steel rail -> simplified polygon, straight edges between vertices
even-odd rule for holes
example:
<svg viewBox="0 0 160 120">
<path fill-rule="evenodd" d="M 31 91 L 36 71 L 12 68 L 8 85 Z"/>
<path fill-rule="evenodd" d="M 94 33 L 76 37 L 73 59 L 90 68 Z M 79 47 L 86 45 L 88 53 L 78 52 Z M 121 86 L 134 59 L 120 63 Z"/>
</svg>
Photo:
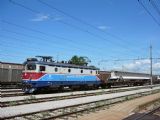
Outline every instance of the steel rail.
<svg viewBox="0 0 160 120">
<path fill-rule="evenodd" d="M 145 86 L 143 87 L 130 88 L 126 89 L 113 89 L 112 91 L 112 89 L 108 91 L 102 91 L 90 93 L 85 92 L 81 94 L 73 94 L 72 96 L 72 92 L 70 95 L 58 96 L 49 97 L 41 98 L 36 98 L 36 96 L 29 96 L 22 100 L 18 100 L 6 101 L 8 102 L 1 101 L 1 105 L 0 106 L 3 107 L 14 106 L 26 104 L 38 103 L 41 102 L 54 101 L 68 99 L 78 98 L 82 97 L 93 96 L 107 94 L 116 93 L 128 91 L 137 90 L 151 87 L 149 86 Z M 155 87 L 158 85 L 154 86 Z"/>
<path fill-rule="evenodd" d="M 100 100 L 86 103 L 73 105 L 69 106 L 56 108 L 52 109 L 44 110 L 36 112 L 20 114 L 18 115 L 8 116 L 1 119 L 12 119 L 16 118 L 21 119 L 29 119 L 27 118 L 38 119 L 45 120 L 59 118 L 67 116 L 70 116 L 78 113 L 82 113 L 84 111 L 88 111 L 88 112 L 97 110 L 95 109 L 98 108 L 102 108 L 116 103 L 125 101 L 140 97 L 148 95 L 153 94 L 160 92 L 160 90 L 151 90 L 153 91 L 148 91 L 144 92 L 136 93 L 128 95 L 126 95 L 114 98 Z"/>
</svg>

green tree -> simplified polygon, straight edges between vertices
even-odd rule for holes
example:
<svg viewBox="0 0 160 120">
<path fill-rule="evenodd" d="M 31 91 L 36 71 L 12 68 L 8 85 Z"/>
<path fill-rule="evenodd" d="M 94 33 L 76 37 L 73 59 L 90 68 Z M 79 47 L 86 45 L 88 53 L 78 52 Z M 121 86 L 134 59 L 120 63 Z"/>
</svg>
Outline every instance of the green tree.
<svg viewBox="0 0 160 120">
<path fill-rule="evenodd" d="M 76 56 L 73 56 L 69 62 L 76 65 L 87 65 L 88 63 L 88 59 L 87 61 L 86 57 L 82 57 L 82 56 L 79 57 L 75 55 Z"/>
<path fill-rule="evenodd" d="M 78 65 L 79 63 L 79 57 L 75 55 L 76 56 L 73 56 L 69 62 L 73 64 L 74 64 Z"/>
</svg>

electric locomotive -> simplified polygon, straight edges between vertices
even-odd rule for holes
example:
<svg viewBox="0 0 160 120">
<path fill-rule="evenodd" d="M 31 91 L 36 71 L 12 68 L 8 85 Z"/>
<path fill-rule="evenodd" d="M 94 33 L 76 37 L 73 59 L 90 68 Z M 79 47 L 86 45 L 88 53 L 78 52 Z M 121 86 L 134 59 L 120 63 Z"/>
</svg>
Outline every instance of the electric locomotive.
<svg viewBox="0 0 160 120">
<path fill-rule="evenodd" d="M 30 58 L 24 63 L 25 65 L 25 69 L 22 74 L 22 78 L 23 90 L 25 93 L 33 93 L 39 90 L 46 89 L 51 89 L 49 88 L 56 89 L 63 89 L 64 87 L 75 88 L 77 87 L 84 88 L 92 87 L 97 88 L 100 86 L 101 82 L 99 78 L 97 77 L 98 73 L 98 69 L 93 67 L 87 66 L 88 65 L 82 66 L 76 65 L 65 62 L 56 62 L 52 61 L 52 57 L 48 56 L 37 56 L 41 58 L 41 60 L 39 60 L 36 58 Z"/>
</svg>

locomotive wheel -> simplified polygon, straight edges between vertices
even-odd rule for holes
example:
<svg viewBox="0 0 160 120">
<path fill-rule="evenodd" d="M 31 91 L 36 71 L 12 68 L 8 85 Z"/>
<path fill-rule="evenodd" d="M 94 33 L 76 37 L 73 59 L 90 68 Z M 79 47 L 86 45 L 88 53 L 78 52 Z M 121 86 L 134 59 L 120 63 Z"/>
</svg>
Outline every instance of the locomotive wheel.
<svg viewBox="0 0 160 120">
<path fill-rule="evenodd" d="M 111 88 L 111 84 L 107 84 L 107 88 Z"/>
<path fill-rule="evenodd" d="M 101 87 L 102 89 L 106 89 L 108 87 L 106 86 L 108 85 L 105 84 L 101 85 Z"/>
</svg>

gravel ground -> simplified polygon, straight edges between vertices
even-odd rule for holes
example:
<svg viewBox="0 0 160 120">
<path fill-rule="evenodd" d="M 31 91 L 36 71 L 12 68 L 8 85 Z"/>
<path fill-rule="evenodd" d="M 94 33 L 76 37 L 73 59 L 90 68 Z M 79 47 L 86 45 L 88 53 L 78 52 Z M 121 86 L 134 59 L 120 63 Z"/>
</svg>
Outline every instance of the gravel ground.
<svg viewBox="0 0 160 120">
<path fill-rule="evenodd" d="M 123 90 L 135 88 L 140 88 L 145 86 L 137 86 L 135 87 L 131 87 L 119 88 L 105 89 L 96 90 L 84 91 L 77 91 L 73 92 L 59 93 L 47 94 L 33 95 L 32 96 L 32 97 L 35 96 L 35 98 L 39 99 L 38 98 L 55 97 L 62 96 L 67 96 L 73 94 L 71 95 L 75 95 L 87 93 L 103 92 L 107 92 L 111 90 L 111 91 L 114 90 Z M 0 101 L 3 102 L 16 101 L 20 100 L 24 100 L 30 96 L 28 95 L 24 95 L 26 96 L 16 96 L 0 98 Z M 12 92 L 11 94 L 16 94 Z M 9 94 L 7 93 L 2 93 L 5 94 Z"/>
<path fill-rule="evenodd" d="M 78 119 L 76 120 L 122 120 L 131 115 L 135 113 L 133 111 L 140 105 L 151 101 L 155 99 L 160 98 L 160 93 L 158 93 L 156 94 L 150 95 L 139 98 L 138 98 L 124 102 L 116 104 L 108 109 L 97 111 L 99 112 L 94 113 L 86 114 L 82 116 L 78 117 Z"/>
<path fill-rule="evenodd" d="M 118 93 L 108 94 L 104 95 L 92 96 L 79 98 L 71 99 L 64 100 L 54 101 L 39 103 L 30 104 L 26 105 L 14 106 L 10 107 L 0 108 L 0 115 L 2 118 L 8 116 L 12 116 L 20 114 L 30 113 L 44 110 L 52 109 L 68 106 L 74 105 L 87 103 L 95 101 L 97 101 L 101 100 L 114 98 L 124 96 L 133 94 L 138 93 L 150 91 L 151 89 L 147 88 L 149 89 L 143 89 L 139 90 L 129 91 Z M 156 87 L 151 90 L 153 90 L 160 89 L 160 87 Z M 126 109 L 125 106 L 124 109 Z"/>
<path fill-rule="evenodd" d="M 16 91 L 22 91 L 22 89 L 1 89 L 1 93 L 2 92 L 14 91 L 12 92 Z"/>
</svg>

